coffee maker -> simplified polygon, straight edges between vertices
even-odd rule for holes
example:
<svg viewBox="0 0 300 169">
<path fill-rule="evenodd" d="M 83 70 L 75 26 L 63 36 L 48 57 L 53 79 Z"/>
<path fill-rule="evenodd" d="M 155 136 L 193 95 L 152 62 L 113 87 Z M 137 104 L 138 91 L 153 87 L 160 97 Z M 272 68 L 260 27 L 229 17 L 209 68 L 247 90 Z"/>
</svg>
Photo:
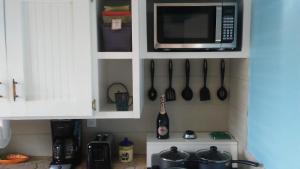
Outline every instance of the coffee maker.
<svg viewBox="0 0 300 169">
<path fill-rule="evenodd" d="M 72 169 L 81 162 L 81 158 L 82 136 L 82 124 L 81 120 L 54 120 L 52 121 L 51 122 L 52 142 L 53 146 L 52 148 L 53 154 L 52 161 L 50 165 L 50 169 Z"/>
</svg>

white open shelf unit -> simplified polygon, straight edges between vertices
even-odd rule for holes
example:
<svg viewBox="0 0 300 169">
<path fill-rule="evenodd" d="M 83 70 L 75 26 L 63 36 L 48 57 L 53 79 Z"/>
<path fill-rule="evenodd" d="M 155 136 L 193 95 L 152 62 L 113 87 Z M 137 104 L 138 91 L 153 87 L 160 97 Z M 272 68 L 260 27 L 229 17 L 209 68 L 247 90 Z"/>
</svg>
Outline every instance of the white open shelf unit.
<svg viewBox="0 0 300 169">
<path fill-rule="evenodd" d="M 131 96 L 133 96 L 133 83 L 132 79 L 133 75 L 132 70 L 132 59 L 116 59 L 118 60 L 112 59 L 106 59 L 104 60 L 98 60 L 98 76 L 99 100 L 98 98 L 99 106 L 99 112 L 117 112 L 115 104 L 111 103 L 108 102 L 107 94 L 107 90 L 110 85 L 114 83 L 120 83 L 124 84 L 127 88 L 130 95 Z M 134 102 L 133 106 L 129 106 L 129 108 L 128 112 L 133 112 Z M 118 112 L 121 113 L 125 113 L 123 112 Z"/>
<path fill-rule="evenodd" d="M 140 58 L 139 41 L 139 33 L 133 33 L 135 32 L 139 32 L 139 26 L 138 22 L 139 14 L 139 3 L 135 1 L 131 1 L 132 39 L 132 51 L 126 51 L 122 52 L 118 51 L 109 51 L 107 52 L 100 49 L 101 38 L 99 38 L 98 33 L 99 30 L 98 19 L 97 17 L 101 11 L 101 6 L 105 0 L 94 0 L 91 5 L 92 31 L 93 49 L 93 67 L 94 77 L 93 81 L 94 97 L 96 101 L 96 110 L 94 110 L 94 116 L 90 118 L 107 119 L 112 119 L 116 118 L 120 119 L 125 118 L 140 118 L 140 114 L 141 110 L 140 106 L 141 96 L 140 64 L 141 64 Z M 133 101 L 133 105 L 129 106 L 129 111 L 116 111 L 116 105 L 107 102 L 107 89 L 111 83 L 122 83 L 126 86 Z"/>
<path fill-rule="evenodd" d="M 146 0 L 136 1 L 132 0 L 131 4 L 132 22 L 132 51 L 120 52 L 106 52 L 99 50 L 98 32 L 97 16 L 99 12 L 97 6 L 98 2 L 102 2 L 105 0 L 93 0 L 91 9 L 93 49 L 93 73 L 94 71 L 93 80 L 94 97 L 96 100 L 96 109 L 92 118 L 106 119 L 115 118 L 140 118 L 144 101 L 144 95 L 143 87 L 144 83 L 143 76 L 143 59 L 183 59 L 188 58 L 192 59 L 215 58 L 249 58 L 249 52 L 250 18 L 251 7 L 250 2 L 244 0 L 243 23 L 242 51 L 210 52 L 147 52 L 147 30 L 146 7 Z M 133 105 L 127 112 L 119 112 L 115 110 L 115 105 L 105 104 L 106 90 L 107 85 L 112 82 L 122 82 L 127 83 L 127 87 L 131 89 L 130 93 L 133 97 Z M 106 67 L 103 65 L 110 66 L 111 68 Z M 126 80 L 122 79 L 127 76 Z M 116 72 L 112 71 L 113 68 Z M 128 72 L 132 72 L 129 75 Z"/>
</svg>

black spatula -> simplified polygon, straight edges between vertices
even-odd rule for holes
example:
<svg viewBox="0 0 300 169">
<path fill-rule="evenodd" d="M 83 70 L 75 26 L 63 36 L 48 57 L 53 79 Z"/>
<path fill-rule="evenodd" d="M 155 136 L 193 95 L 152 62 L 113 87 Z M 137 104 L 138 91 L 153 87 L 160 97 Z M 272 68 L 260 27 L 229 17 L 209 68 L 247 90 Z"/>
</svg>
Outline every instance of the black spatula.
<svg viewBox="0 0 300 169">
<path fill-rule="evenodd" d="M 200 93 L 200 101 L 205 101 L 210 100 L 210 92 L 208 88 L 207 87 L 207 76 L 208 66 L 206 58 L 203 62 L 203 70 L 204 82 L 204 86 L 201 88 Z"/>
</svg>

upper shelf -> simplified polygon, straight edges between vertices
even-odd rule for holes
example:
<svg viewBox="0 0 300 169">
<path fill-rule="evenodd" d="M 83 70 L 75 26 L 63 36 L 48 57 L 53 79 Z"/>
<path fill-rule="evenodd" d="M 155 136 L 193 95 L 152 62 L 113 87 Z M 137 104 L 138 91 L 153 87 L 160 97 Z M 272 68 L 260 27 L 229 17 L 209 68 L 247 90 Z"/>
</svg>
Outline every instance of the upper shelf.
<svg viewBox="0 0 300 169">
<path fill-rule="evenodd" d="M 130 119 L 128 118 L 133 119 L 139 119 L 141 114 L 136 111 L 103 111 L 101 112 L 97 112 L 91 117 L 86 118 L 89 119 Z"/>
<path fill-rule="evenodd" d="M 248 53 L 245 51 L 237 51 L 235 52 L 148 52 L 142 57 L 145 59 L 183 59 L 187 58 L 191 59 L 204 58 L 248 58 Z"/>
<path fill-rule="evenodd" d="M 97 59 L 132 59 L 133 53 L 131 52 L 97 52 Z"/>
</svg>

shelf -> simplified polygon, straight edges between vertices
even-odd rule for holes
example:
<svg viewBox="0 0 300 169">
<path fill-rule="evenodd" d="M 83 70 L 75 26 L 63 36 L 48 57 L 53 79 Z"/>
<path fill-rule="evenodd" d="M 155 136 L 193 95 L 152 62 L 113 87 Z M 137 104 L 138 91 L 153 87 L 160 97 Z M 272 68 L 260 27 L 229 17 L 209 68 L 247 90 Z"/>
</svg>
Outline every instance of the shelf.
<svg viewBox="0 0 300 169">
<path fill-rule="evenodd" d="M 220 51 L 222 52 L 145 52 L 147 53 L 143 56 L 141 56 L 145 59 L 185 59 L 187 58 L 192 59 L 211 58 L 248 58 L 248 53 L 243 51 L 228 52 L 224 52 Z"/>
<path fill-rule="evenodd" d="M 132 52 L 97 52 L 97 59 L 132 59 L 132 55 L 133 56 Z"/>
<path fill-rule="evenodd" d="M 153 133 L 148 133 L 147 136 L 147 144 L 151 144 L 172 143 L 189 144 L 189 143 L 206 144 L 214 144 L 233 145 L 237 145 L 237 140 L 236 142 L 235 138 L 228 139 L 224 139 L 216 140 L 211 138 L 210 136 L 210 132 L 198 132 L 196 133 L 197 137 L 196 139 L 186 140 L 182 137 L 183 133 L 181 132 L 172 132 L 174 133 L 170 133 L 170 138 L 167 140 L 161 140 L 157 139 L 155 134 Z"/>
<path fill-rule="evenodd" d="M 126 87 L 128 91 L 130 96 L 133 96 L 132 77 L 132 60 L 130 59 L 106 59 L 104 60 L 98 60 L 98 77 L 99 75 L 98 81 L 99 91 L 98 102 L 99 106 L 98 108 L 98 112 L 100 112 L 101 116 L 105 117 L 110 116 L 110 117 L 115 115 L 113 114 L 126 114 L 125 112 L 128 112 L 127 114 L 131 114 L 129 112 L 133 112 L 133 105 L 129 106 L 129 107 L 128 111 L 123 111 L 119 112 L 116 110 L 116 106 L 114 103 L 110 103 L 108 102 L 107 93 L 108 88 L 111 84 L 116 83 L 121 83 Z M 123 87 L 121 88 L 120 89 L 120 85 L 117 85 L 118 88 L 112 89 L 115 93 L 120 90 L 120 92 L 125 92 Z M 114 100 L 113 96 L 111 96 L 112 98 L 110 99 Z M 131 103 L 131 99 L 129 99 L 129 103 Z M 131 116 L 126 116 L 129 117 Z"/>
<path fill-rule="evenodd" d="M 96 112 L 93 117 L 90 118 L 93 119 L 130 119 L 128 118 L 133 119 L 138 119 L 140 118 L 140 114 L 133 111 L 103 111 L 99 112 Z"/>
<path fill-rule="evenodd" d="M 114 104 L 108 104 L 106 103 L 101 105 L 100 113 L 105 112 L 111 112 L 109 113 L 114 112 L 132 112 L 133 111 L 133 107 L 131 106 L 130 105 L 128 111 L 117 111 L 116 109 L 116 105 Z"/>
</svg>

